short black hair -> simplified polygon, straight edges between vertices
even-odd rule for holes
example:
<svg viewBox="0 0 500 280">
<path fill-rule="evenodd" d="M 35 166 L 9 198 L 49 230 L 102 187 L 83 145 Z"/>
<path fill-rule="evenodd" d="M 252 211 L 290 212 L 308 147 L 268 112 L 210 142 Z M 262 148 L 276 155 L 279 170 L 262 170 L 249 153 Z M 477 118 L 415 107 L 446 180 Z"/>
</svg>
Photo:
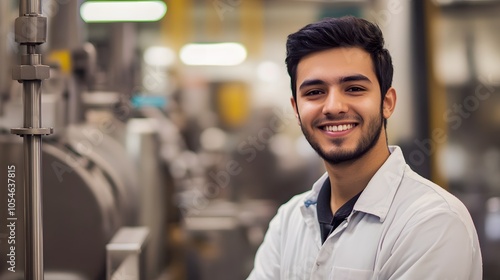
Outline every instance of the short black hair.
<svg viewBox="0 0 500 280">
<path fill-rule="evenodd" d="M 374 71 L 379 82 L 382 100 L 392 84 L 393 74 L 393 69 L 392 60 L 388 50 L 384 48 L 384 41 L 382 33 L 378 26 L 366 20 L 351 16 L 337 18 L 326 18 L 318 22 L 307 25 L 295 33 L 289 34 L 286 45 L 286 64 L 288 73 L 291 79 L 292 96 L 296 101 L 296 81 L 297 67 L 301 59 L 310 54 L 328 49 L 344 47 L 358 47 L 369 53 L 374 65 Z"/>
</svg>

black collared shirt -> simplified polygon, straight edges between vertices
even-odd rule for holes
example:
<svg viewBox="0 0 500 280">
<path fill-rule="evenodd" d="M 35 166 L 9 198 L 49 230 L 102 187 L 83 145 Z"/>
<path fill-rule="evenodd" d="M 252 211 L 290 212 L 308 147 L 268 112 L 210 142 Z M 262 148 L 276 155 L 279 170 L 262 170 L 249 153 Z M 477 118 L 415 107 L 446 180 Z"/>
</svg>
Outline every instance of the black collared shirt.
<svg viewBox="0 0 500 280">
<path fill-rule="evenodd" d="M 352 198 L 336 211 L 335 215 L 333 215 L 330 205 L 331 189 L 330 182 L 327 178 L 324 183 L 322 187 L 318 196 L 317 203 L 317 215 L 320 227 L 322 243 L 324 243 L 327 238 L 334 230 L 337 227 L 349 216 L 353 209 L 353 208 L 361 193 L 361 192 Z"/>
</svg>

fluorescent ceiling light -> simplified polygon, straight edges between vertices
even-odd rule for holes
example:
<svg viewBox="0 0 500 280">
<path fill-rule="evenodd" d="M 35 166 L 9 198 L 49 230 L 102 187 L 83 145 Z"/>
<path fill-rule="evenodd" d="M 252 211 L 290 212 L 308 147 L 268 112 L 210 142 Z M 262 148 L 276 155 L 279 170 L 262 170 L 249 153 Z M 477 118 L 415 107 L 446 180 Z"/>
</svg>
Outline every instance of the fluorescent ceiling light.
<svg viewBox="0 0 500 280">
<path fill-rule="evenodd" d="M 139 22 L 158 21 L 164 16 L 167 10 L 166 4 L 162 1 L 89 1 L 85 2 L 81 5 L 80 12 L 82 19 L 86 22 Z"/>
<path fill-rule="evenodd" d="M 220 65 L 222 66 L 237 65 L 243 62 L 246 58 L 247 52 L 244 46 L 238 43 L 209 43 L 205 44 L 186 44 L 180 51 L 180 57 L 183 63 L 190 65 L 213 65 L 215 66 Z"/>
</svg>

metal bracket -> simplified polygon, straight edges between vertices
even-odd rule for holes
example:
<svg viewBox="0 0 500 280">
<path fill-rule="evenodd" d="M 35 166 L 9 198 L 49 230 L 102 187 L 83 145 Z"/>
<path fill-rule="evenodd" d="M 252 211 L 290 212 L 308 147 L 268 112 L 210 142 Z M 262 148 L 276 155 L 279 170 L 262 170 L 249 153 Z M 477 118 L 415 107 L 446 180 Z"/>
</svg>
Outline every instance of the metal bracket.
<svg viewBox="0 0 500 280">
<path fill-rule="evenodd" d="M 48 135 L 53 134 L 53 128 L 14 128 L 10 130 L 12 134 L 16 134 L 22 137 L 22 136 L 29 135 Z"/>
</svg>

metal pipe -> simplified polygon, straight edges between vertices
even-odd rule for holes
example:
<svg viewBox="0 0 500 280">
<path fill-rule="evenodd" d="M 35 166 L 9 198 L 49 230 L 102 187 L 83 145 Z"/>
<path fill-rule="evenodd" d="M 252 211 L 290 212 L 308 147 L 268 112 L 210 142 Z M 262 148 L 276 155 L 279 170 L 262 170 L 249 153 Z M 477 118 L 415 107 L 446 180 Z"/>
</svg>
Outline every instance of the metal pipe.
<svg viewBox="0 0 500 280">
<path fill-rule="evenodd" d="M 52 129 L 41 128 L 41 80 L 49 78 L 49 67 L 41 64 L 41 55 L 37 53 L 37 46 L 46 41 L 46 18 L 41 15 L 41 0 L 21 0 L 19 6 L 19 16 L 15 21 L 16 41 L 21 44 L 20 49 L 25 52 L 21 57 L 21 64 L 13 68 L 13 79 L 23 83 L 24 121 L 24 128 L 11 129 L 12 133 L 23 136 L 24 158 L 25 197 L 24 202 L 25 213 L 24 217 L 25 227 L 25 280 L 44 280 L 43 255 L 43 219 L 41 161 L 42 135 L 50 134 Z"/>
<path fill-rule="evenodd" d="M 30 14 L 42 14 L 42 11 L 41 0 L 21 0 L 19 3 L 19 16 L 22 16 Z"/>
<path fill-rule="evenodd" d="M 42 204 L 41 161 L 41 135 L 24 135 L 24 154 L 25 194 L 25 241 L 26 245 L 25 249 L 25 279 L 41 280 L 44 279 L 43 274 L 43 210 Z M 24 122 L 26 128 L 40 128 L 40 84 L 31 83 L 24 87 L 25 91 Z"/>
<path fill-rule="evenodd" d="M 41 156 L 41 136 L 24 136 L 25 161 L 24 170 L 28 172 L 25 176 L 26 180 L 25 209 L 25 229 L 26 233 L 25 246 L 25 279 L 41 280 L 44 279 L 43 258 L 43 226 L 41 175 L 41 168 L 40 164 Z"/>
<path fill-rule="evenodd" d="M 24 138 L 25 162 L 24 167 L 26 181 L 25 200 L 25 212 L 26 252 L 25 261 L 26 265 L 25 274 L 26 279 L 44 279 L 43 274 L 43 219 L 41 170 L 41 135 L 26 135 Z M 24 127 L 29 128 L 41 128 L 41 81 L 34 81 L 24 81 Z"/>
</svg>

